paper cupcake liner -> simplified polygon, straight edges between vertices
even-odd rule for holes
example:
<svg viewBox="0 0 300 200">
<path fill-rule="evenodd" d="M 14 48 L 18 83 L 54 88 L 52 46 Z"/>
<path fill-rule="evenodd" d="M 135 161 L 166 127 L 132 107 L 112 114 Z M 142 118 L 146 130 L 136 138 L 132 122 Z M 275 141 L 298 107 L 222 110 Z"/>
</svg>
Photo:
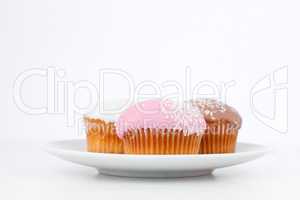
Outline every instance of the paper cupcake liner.
<svg viewBox="0 0 300 200">
<path fill-rule="evenodd" d="M 124 152 L 127 154 L 198 154 L 201 140 L 203 134 L 190 134 L 188 135 L 182 132 L 184 131 L 173 130 L 151 129 L 139 129 L 141 130 L 128 131 L 124 136 Z"/>
<path fill-rule="evenodd" d="M 112 153 L 123 153 L 123 141 L 117 136 L 116 131 L 115 124 L 112 122 L 107 122 L 104 120 L 100 119 L 88 118 L 86 116 L 85 121 L 87 136 L 87 151 L 91 152 Z"/>
<path fill-rule="evenodd" d="M 238 129 L 234 127 L 231 123 L 220 121 L 219 122 L 213 123 L 207 123 L 208 126 L 205 132 L 201 141 L 200 150 L 200 154 L 205 154 L 224 153 L 231 153 L 235 152 L 236 142 L 237 141 Z"/>
</svg>

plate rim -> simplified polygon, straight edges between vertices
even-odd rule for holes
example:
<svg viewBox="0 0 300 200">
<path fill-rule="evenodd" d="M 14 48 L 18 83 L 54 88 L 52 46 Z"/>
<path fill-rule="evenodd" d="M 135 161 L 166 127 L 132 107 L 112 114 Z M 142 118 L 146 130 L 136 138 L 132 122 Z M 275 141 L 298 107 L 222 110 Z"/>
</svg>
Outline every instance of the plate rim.
<svg viewBox="0 0 300 200">
<path fill-rule="evenodd" d="M 260 144 L 244 142 L 237 142 L 237 145 L 249 145 L 258 147 L 259 149 L 254 150 L 250 151 L 240 152 L 228 153 L 206 154 L 130 154 L 108 153 L 104 153 L 92 152 L 69 149 L 65 149 L 60 147 L 58 147 L 58 143 L 71 142 L 86 142 L 86 140 L 84 139 L 64 139 L 62 140 L 55 140 L 48 142 L 43 146 L 43 150 L 51 154 L 55 151 L 56 153 L 57 151 L 72 154 L 82 154 L 86 155 L 95 156 L 99 155 L 100 156 L 119 157 L 119 158 L 123 157 L 130 158 L 130 157 L 135 158 L 139 157 L 140 158 L 166 158 L 166 157 L 170 158 L 170 157 L 174 158 L 193 157 L 197 158 L 200 157 L 211 157 L 215 158 L 217 157 L 236 156 L 250 154 L 258 153 L 261 154 L 266 154 L 271 152 L 273 148 Z"/>
</svg>

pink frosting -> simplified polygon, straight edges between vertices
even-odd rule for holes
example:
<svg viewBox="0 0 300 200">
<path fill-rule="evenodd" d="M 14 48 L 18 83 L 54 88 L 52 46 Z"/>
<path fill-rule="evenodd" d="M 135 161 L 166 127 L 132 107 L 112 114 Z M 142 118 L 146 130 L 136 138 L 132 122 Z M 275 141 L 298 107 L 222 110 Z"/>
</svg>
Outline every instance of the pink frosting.
<svg viewBox="0 0 300 200">
<path fill-rule="evenodd" d="M 206 127 L 206 123 L 201 113 L 198 109 L 188 102 L 181 105 L 175 104 L 173 101 L 169 100 L 154 99 L 140 102 L 130 107 L 124 112 L 120 116 L 116 124 L 117 134 L 121 139 L 128 130 L 134 130 L 143 128 L 145 129 L 149 128 L 182 130 L 187 134 L 202 134 Z"/>
</svg>

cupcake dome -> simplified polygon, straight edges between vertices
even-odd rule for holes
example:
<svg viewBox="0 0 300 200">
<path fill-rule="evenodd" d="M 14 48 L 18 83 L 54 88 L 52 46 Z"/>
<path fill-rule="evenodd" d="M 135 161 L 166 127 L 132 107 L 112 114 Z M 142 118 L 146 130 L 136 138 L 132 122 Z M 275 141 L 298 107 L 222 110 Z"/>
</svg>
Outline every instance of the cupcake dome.
<svg viewBox="0 0 300 200">
<path fill-rule="evenodd" d="M 198 134 L 204 131 L 206 127 L 206 123 L 201 112 L 193 106 L 189 102 L 185 102 L 183 105 L 179 105 L 172 101 L 168 100 L 154 99 L 156 100 L 149 100 L 138 103 L 130 107 L 124 112 L 120 116 L 116 124 L 117 129 L 117 133 L 120 138 L 123 138 L 124 134 L 129 130 L 140 129 L 170 129 L 182 131 L 186 134 L 192 134 L 196 133 Z"/>
<path fill-rule="evenodd" d="M 230 106 L 220 101 L 213 99 L 199 99 L 197 100 L 192 101 L 193 105 L 199 108 L 199 109 L 202 113 L 207 123 L 210 123 L 222 120 L 231 124 L 233 129 L 234 128 L 238 129 L 241 127 L 242 121 L 241 117 L 237 111 L 237 110 Z"/>
</svg>

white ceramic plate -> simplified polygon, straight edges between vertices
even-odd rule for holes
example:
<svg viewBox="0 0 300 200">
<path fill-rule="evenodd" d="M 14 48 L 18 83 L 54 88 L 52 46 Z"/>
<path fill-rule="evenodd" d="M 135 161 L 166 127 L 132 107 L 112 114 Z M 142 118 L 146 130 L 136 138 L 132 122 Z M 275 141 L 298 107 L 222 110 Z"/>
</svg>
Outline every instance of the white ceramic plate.
<svg viewBox="0 0 300 200">
<path fill-rule="evenodd" d="M 190 155 L 132 155 L 120 154 L 96 153 L 86 152 L 85 147 L 85 140 L 67 140 L 63 141 L 53 142 L 48 145 L 46 149 L 49 153 L 66 160 L 83 165 L 96 168 L 100 173 L 110 175 L 133 177 L 182 177 L 206 175 L 211 173 L 216 169 L 239 164 L 253 160 L 262 156 L 269 150 L 265 147 L 260 145 L 244 143 L 238 143 L 237 148 L 235 153 L 225 154 Z"/>
</svg>

